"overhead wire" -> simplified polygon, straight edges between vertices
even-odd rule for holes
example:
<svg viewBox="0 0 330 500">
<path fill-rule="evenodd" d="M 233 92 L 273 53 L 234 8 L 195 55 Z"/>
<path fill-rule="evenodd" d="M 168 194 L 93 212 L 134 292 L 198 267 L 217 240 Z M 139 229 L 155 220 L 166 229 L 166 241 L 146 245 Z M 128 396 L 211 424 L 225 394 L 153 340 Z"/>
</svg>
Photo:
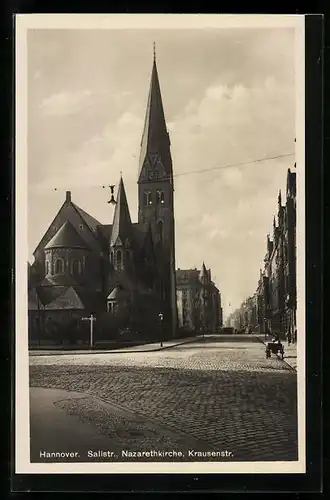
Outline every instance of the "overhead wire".
<svg viewBox="0 0 330 500">
<path fill-rule="evenodd" d="M 249 165 L 253 165 L 258 163 L 263 162 L 294 156 L 296 154 L 293 152 L 274 156 L 265 157 L 253 160 L 241 162 L 227 164 L 219 165 L 209 168 L 202 169 L 193 171 L 181 172 L 172 175 L 174 178 L 184 176 L 197 174 L 209 172 L 223 169 L 244 166 Z M 91 186 L 86 186 L 86 188 L 95 187 L 100 187 L 104 188 L 109 186 L 106 185 L 98 186 L 93 186 L 89 185 Z M 296 168 L 296 164 L 294 164 L 294 168 Z M 54 188 L 54 190 L 58 190 L 58 188 Z"/>
<path fill-rule="evenodd" d="M 205 169 L 174 174 L 173 177 L 202 173 L 212 171 L 228 168 L 233 167 L 248 165 L 257 163 L 286 157 L 292 156 L 296 153 L 285 153 L 287 154 L 278 155 L 270 157 L 266 157 L 254 160 L 247 161 L 243 162 L 227 164 Z"/>
</svg>

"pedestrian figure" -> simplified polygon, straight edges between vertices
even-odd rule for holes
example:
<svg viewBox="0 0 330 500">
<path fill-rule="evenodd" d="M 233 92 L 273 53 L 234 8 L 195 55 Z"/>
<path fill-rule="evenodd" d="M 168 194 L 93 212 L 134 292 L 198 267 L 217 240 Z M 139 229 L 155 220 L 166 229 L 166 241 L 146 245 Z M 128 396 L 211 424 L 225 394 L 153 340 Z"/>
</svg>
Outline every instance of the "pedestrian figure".
<svg viewBox="0 0 330 500">
<path fill-rule="evenodd" d="M 291 343 L 292 338 L 291 335 L 291 330 L 289 329 L 287 336 L 288 345 L 292 344 Z"/>
</svg>

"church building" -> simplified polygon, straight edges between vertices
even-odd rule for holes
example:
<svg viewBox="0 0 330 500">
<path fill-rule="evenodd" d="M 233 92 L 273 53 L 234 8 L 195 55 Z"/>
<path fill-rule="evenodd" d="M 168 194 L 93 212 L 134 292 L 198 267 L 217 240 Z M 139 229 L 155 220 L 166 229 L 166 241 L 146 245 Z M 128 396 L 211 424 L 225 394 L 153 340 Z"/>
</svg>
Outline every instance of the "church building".
<svg viewBox="0 0 330 500">
<path fill-rule="evenodd" d="M 96 336 L 106 340 L 112 332 L 119 329 L 134 332 L 141 336 L 172 338 L 177 328 L 177 309 L 175 263 L 173 173 L 169 134 L 167 130 L 155 57 L 154 57 L 144 126 L 140 148 L 137 182 L 138 194 L 138 222 L 132 222 L 123 179 L 121 176 L 114 201 L 115 209 L 112 223 L 104 225 L 75 204 L 68 190 L 63 204 L 35 250 L 33 265 L 28 264 L 29 302 L 29 334 L 31 343 L 43 341 L 76 343 L 84 340 L 88 334 L 88 325 L 82 322 L 82 318 L 92 314 L 96 316 Z"/>
</svg>

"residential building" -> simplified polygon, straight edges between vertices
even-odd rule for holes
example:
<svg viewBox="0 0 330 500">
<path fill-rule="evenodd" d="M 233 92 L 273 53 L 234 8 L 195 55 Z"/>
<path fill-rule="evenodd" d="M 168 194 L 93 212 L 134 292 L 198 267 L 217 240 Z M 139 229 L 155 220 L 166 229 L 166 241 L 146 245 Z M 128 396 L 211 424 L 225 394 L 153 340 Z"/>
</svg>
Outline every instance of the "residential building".
<svg viewBox="0 0 330 500">
<path fill-rule="evenodd" d="M 211 270 L 206 268 L 204 262 L 200 270 L 194 269 L 183 270 L 179 268 L 176 272 L 178 316 L 179 327 L 187 331 L 202 332 L 216 332 L 222 325 L 222 318 L 221 295 L 219 290 L 211 278 Z"/>
</svg>

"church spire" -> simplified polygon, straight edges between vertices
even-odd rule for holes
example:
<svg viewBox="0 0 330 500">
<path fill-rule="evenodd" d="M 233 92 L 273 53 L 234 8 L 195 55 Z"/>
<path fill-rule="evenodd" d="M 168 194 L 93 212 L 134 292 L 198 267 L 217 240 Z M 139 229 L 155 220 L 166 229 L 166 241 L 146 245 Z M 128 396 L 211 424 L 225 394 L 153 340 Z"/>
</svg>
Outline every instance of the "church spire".
<svg viewBox="0 0 330 500">
<path fill-rule="evenodd" d="M 132 224 L 129 211 L 126 194 L 122 177 L 120 179 L 117 196 L 117 199 L 114 216 L 110 244 L 111 246 L 119 243 L 124 244 L 127 237 L 131 242 L 132 234 Z M 117 241 L 119 237 L 120 242 Z"/>
<path fill-rule="evenodd" d="M 153 49 L 153 64 L 148 99 L 141 145 L 139 168 L 139 178 L 143 169 L 147 155 L 160 155 L 166 161 L 169 154 L 170 142 L 167 130 L 165 117 L 160 87 L 156 59 L 156 54 L 155 43 Z M 168 161 L 164 162 L 168 167 Z M 169 174 L 172 172 L 167 172 L 165 173 Z"/>
<path fill-rule="evenodd" d="M 208 274 L 204 261 L 203 262 L 202 267 L 200 273 L 200 280 L 203 281 L 207 280 L 208 276 Z"/>
</svg>

